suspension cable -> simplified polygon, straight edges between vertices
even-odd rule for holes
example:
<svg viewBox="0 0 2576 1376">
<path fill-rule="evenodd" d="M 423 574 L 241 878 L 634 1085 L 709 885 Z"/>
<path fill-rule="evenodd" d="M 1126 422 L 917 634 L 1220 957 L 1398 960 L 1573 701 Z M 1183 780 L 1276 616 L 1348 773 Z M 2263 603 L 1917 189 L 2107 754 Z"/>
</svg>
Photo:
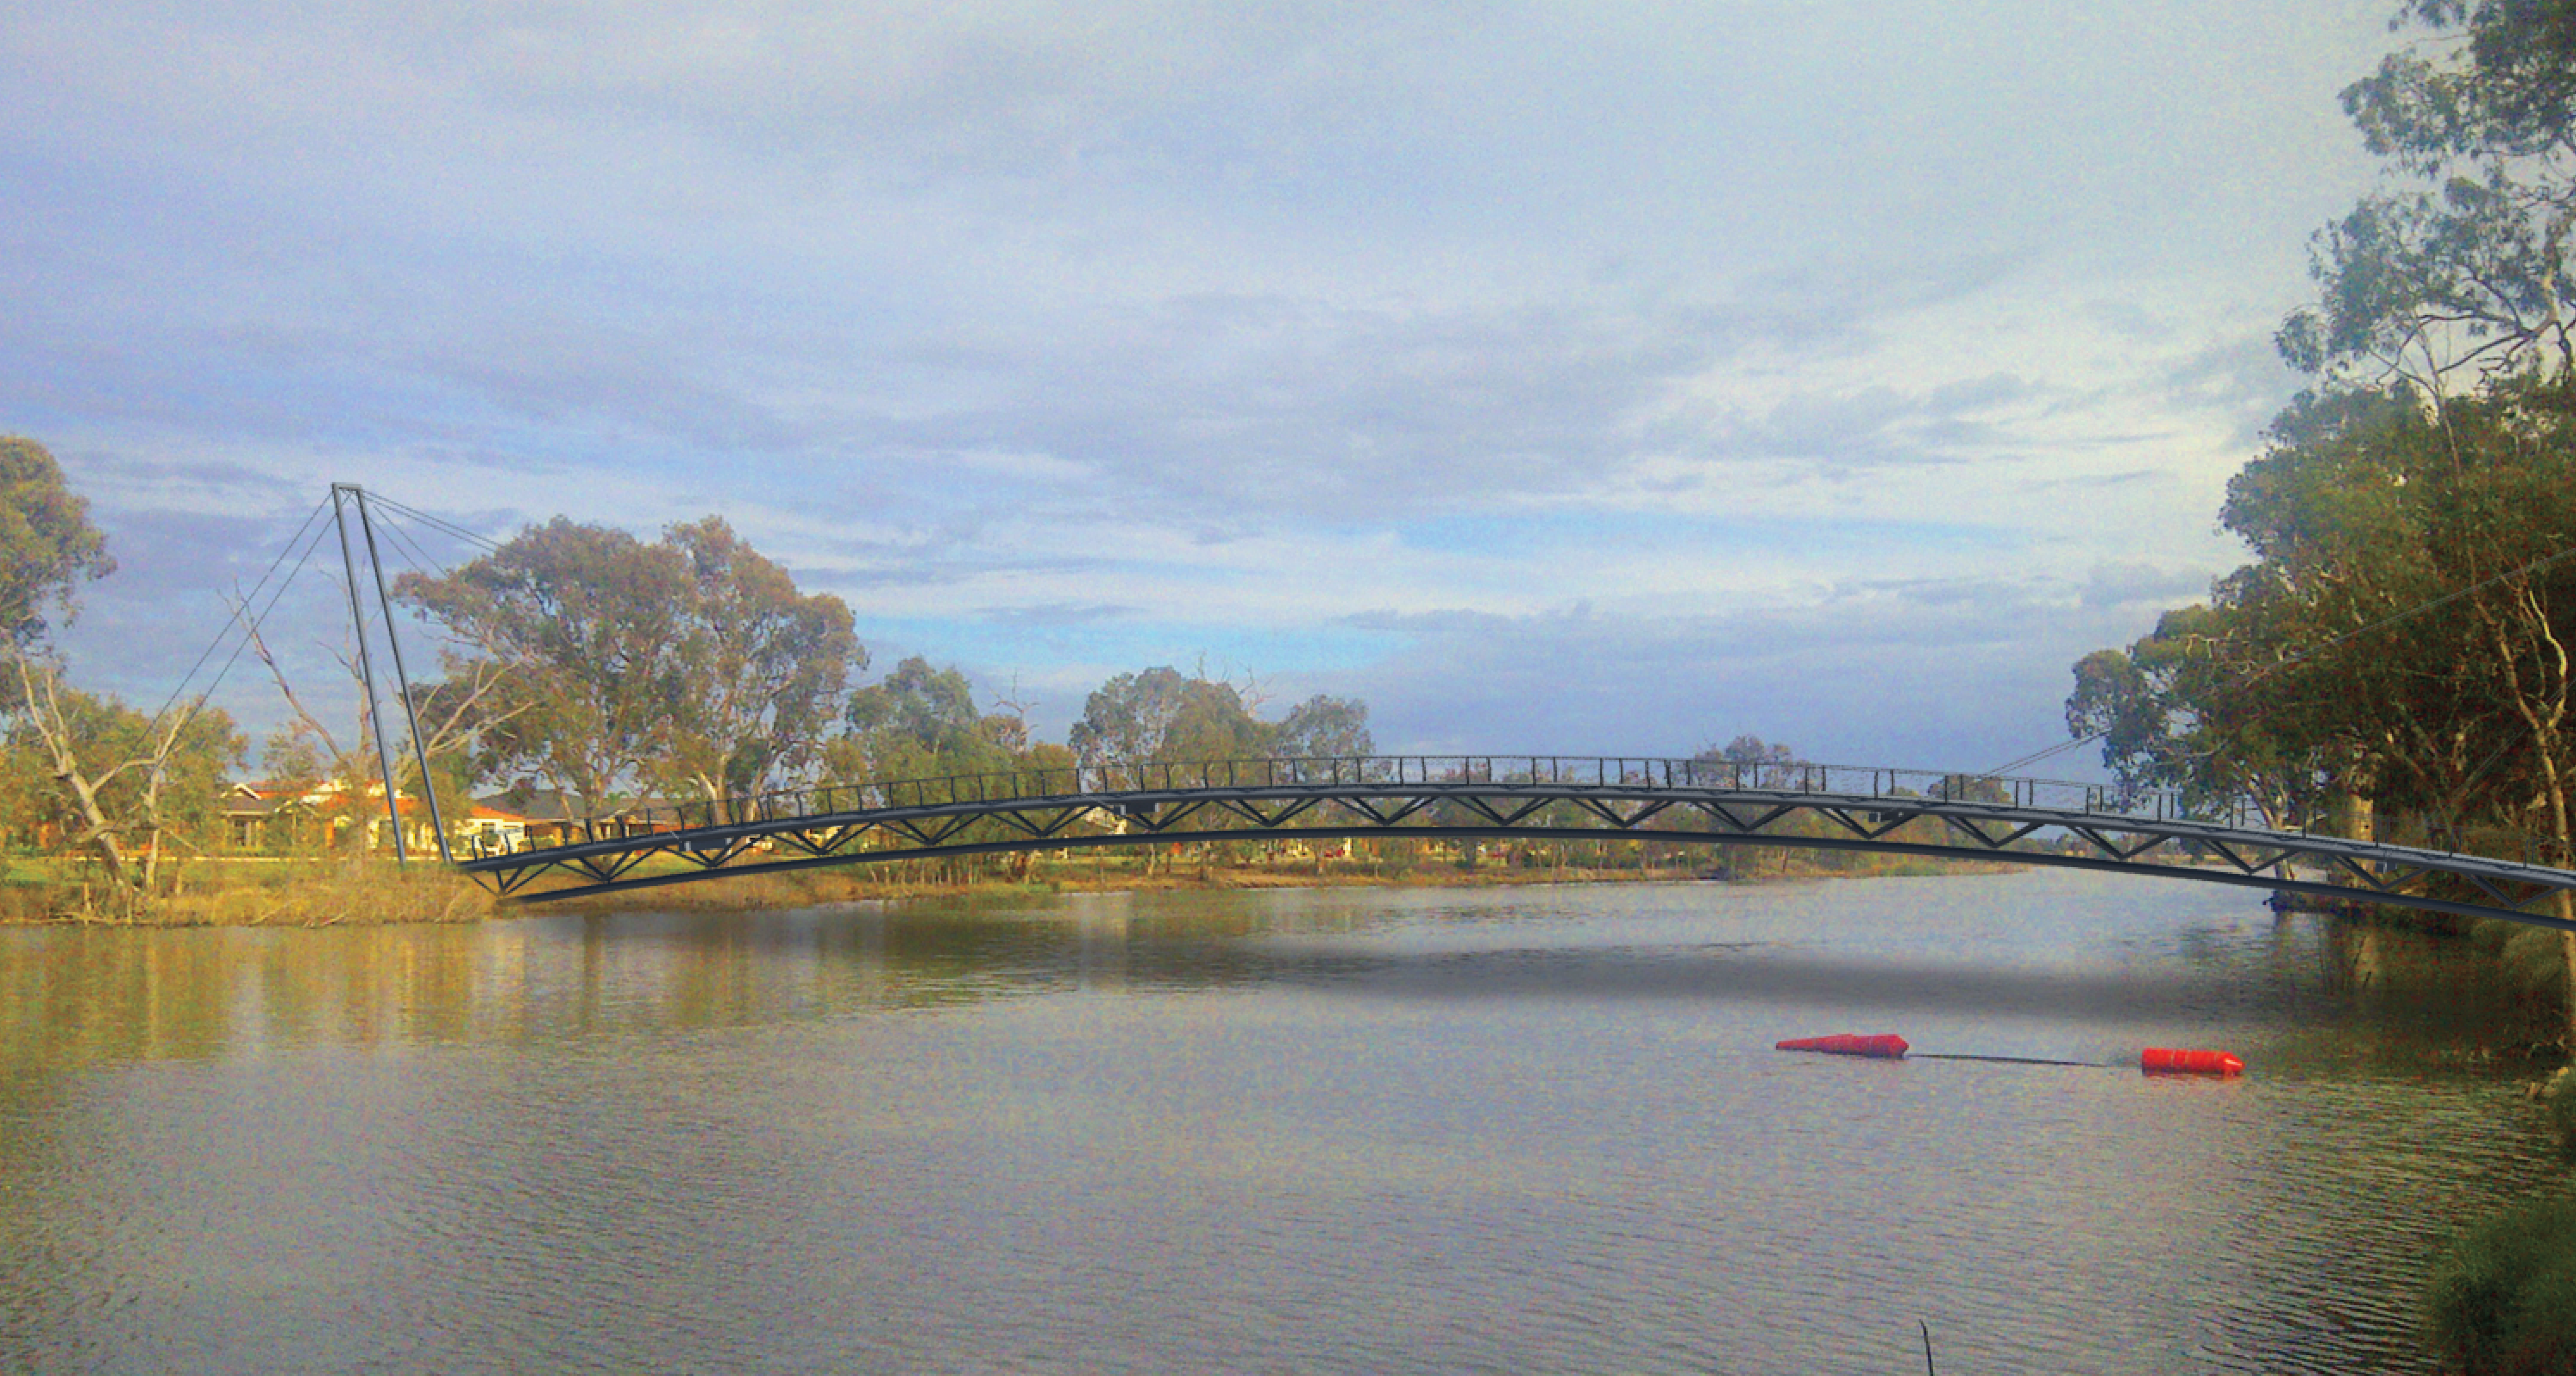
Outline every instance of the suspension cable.
<svg viewBox="0 0 2576 1376">
<path fill-rule="evenodd" d="M 244 636 L 200 697 L 209 697 L 220 686 L 245 650 L 256 641 L 260 629 L 269 615 L 275 611 L 287 587 L 302 570 L 320 545 L 329 527 L 315 532 L 295 566 L 271 597 L 268 607 L 248 623 Z M 246 601 L 243 610 L 249 610 Z"/>
<path fill-rule="evenodd" d="M 490 552 L 500 552 L 500 544 L 484 536 L 429 513 L 371 492 L 370 499 L 377 506 L 395 511 Z"/>
<path fill-rule="evenodd" d="M 242 623 L 237 615 L 217 632 L 151 719 L 155 724 L 164 717 L 186 691 L 187 687 L 234 629 Z M 256 602 L 262 591 L 308 530 L 321 515 L 328 502 L 327 497 L 318 503 L 284 544 L 261 578 L 243 598 L 244 610 Z M 291 572 L 285 581 L 279 584 L 276 595 L 281 596 L 295 575 Z M 275 607 L 277 597 L 272 595 L 270 606 Z M 211 694 L 214 685 L 210 684 L 205 693 Z M 303 562 L 299 560 L 296 568 L 300 571 Z M 240 652 L 236 646 L 235 657 Z"/>
</svg>

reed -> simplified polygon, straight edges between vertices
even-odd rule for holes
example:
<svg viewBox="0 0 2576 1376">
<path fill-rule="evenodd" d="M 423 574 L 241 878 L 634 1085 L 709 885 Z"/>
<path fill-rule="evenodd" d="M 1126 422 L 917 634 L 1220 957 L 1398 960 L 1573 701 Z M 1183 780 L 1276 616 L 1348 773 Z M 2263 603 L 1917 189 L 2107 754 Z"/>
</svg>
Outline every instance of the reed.
<svg viewBox="0 0 2576 1376">
<path fill-rule="evenodd" d="M 2576 1371 L 2576 1195 L 2551 1195 L 2528 1200 L 2476 1224 L 2457 1237 L 2434 1266 L 2424 1294 L 2427 1341 L 2447 1369 L 2471 1376 L 2549 1376 Z"/>
</svg>

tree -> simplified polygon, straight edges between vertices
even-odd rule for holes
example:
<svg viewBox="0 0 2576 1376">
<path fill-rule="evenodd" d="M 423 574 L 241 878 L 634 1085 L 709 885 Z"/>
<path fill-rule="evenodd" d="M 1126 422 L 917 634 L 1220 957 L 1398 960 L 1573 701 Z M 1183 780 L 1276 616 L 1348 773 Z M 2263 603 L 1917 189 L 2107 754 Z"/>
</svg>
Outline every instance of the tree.
<svg viewBox="0 0 2576 1376">
<path fill-rule="evenodd" d="M 1114 677 L 1088 696 L 1082 718 L 1072 725 L 1067 744 L 1084 765 L 1131 768 L 1148 763 L 1201 762 L 1261 758 L 1273 751 L 1277 729 L 1257 719 L 1234 684 L 1198 676 L 1186 678 L 1167 665 Z M 1348 713 L 1340 708 L 1316 708 L 1306 723 L 1315 730 L 1325 730 L 1335 712 L 1348 724 Z M 1344 704 L 1358 709 L 1357 723 L 1365 724 L 1365 704 Z"/>
<path fill-rule="evenodd" d="M 833 774 L 852 781 L 887 782 L 1003 772 L 1014 767 L 1014 755 L 1004 739 L 1015 718 L 988 719 L 977 711 L 971 683 L 958 668 L 935 669 L 921 656 L 905 658 L 885 680 L 852 693 L 845 713 L 851 734 L 835 747 Z"/>
<path fill-rule="evenodd" d="M 354 642 L 336 653 L 357 702 L 354 729 L 345 739 L 312 710 L 297 690 L 251 616 L 246 599 L 235 596 L 232 607 L 248 647 L 269 672 L 291 717 L 265 745 L 261 764 L 270 781 L 294 787 L 299 795 L 322 789 L 326 794 L 318 813 L 325 837 L 344 835 L 351 850 L 367 850 L 374 823 L 383 815 L 382 761 L 376 749 L 375 706 Z M 471 812 L 471 782 L 479 771 L 476 749 L 526 706 L 510 704 L 506 666 L 492 660 L 461 656 L 450 649 L 441 651 L 448 678 L 412 684 L 403 732 L 418 730 L 420 755 L 430 761 L 430 776 L 424 780 L 405 734 L 387 733 L 394 763 L 393 798 L 428 793 L 436 802 L 435 815 L 453 825 Z"/>
<path fill-rule="evenodd" d="M 1284 758 L 1360 757 L 1375 754 L 1375 746 L 1367 724 L 1369 710 L 1363 700 L 1318 694 L 1293 707 L 1277 728 L 1271 749 Z"/>
<path fill-rule="evenodd" d="M 22 437 L 0 437 L 0 635 L 16 653 L 24 654 L 41 646 L 55 618 L 70 619 L 77 585 L 111 574 L 117 565 L 106 552 L 104 536 L 87 520 L 87 501 L 71 492 L 58 462 L 42 445 Z"/>
<path fill-rule="evenodd" d="M 1164 762 L 1207 762 L 1264 758 L 1272 753 L 1275 730 L 1255 717 L 1238 689 L 1233 684 L 1202 678 L 1191 678 L 1183 687 L 1177 709 L 1166 730 L 1156 758 Z"/>
<path fill-rule="evenodd" d="M 2341 101 L 2370 149 L 2416 183 L 2369 196 L 2314 240 L 2311 263 L 2321 298 L 2286 321 L 2279 337 L 2284 356 L 2311 373 L 2361 369 L 2406 376 L 2436 395 L 2451 392 L 2455 375 L 2482 381 L 2518 375 L 2563 376 L 2576 364 L 2576 340 L 2570 336 L 2571 231 L 2576 221 L 2576 9 L 2546 0 L 2405 0 L 2397 21 L 2431 30 L 2432 42 L 2393 51 L 2372 75 L 2345 89 Z"/>
<path fill-rule="evenodd" d="M 2197 605 L 2165 612 L 2152 633 L 2123 650 L 2104 649 L 2085 656 L 2075 667 L 2076 686 L 2065 707 L 2070 734 L 2102 737 L 2104 762 L 2125 787 L 2176 790 L 2190 808 L 2226 805 L 2251 797 L 2270 826 L 2297 825 L 2311 813 L 2323 789 L 2333 753 L 2312 739 L 2281 678 L 2268 683 L 2232 680 L 2229 675 L 2264 661 L 2265 653 L 2245 643 L 2253 618 L 2219 608 Z"/>
<path fill-rule="evenodd" d="M 14 754 L 33 761 L 52 784 L 53 813 L 72 843 L 99 857 L 113 883 L 131 892 L 148 892 L 157 874 L 164 839 L 175 825 L 202 823 L 219 790 L 222 769 L 239 756 L 241 745 L 227 718 L 195 699 L 175 702 L 148 720 L 119 702 L 79 692 L 63 682 L 62 667 L 45 642 L 55 622 L 75 614 L 77 586 L 114 570 L 103 536 L 88 520 L 86 501 L 70 491 L 59 464 L 43 446 L 23 437 L 0 438 L 0 653 L 10 662 L 1 687 Z"/>
<path fill-rule="evenodd" d="M 817 759 L 827 729 L 844 703 L 848 680 L 868 663 L 848 607 L 831 594 L 801 595 L 787 572 L 740 540 L 719 516 L 668 528 L 663 541 L 684 556 L 692 580 L 675 649 L 676 670 L 666 742 L 652 772 L 675 791 L 686 787 L 711 800 L 765 792 L 786 772 L 800 770 Z"/>
<path fill-rule="evenodd" d="M 2324 789 L 2422 819 L 2435 841 L 2457 849 L 2535 834 L 2552 864 L 2576 862 L 2568 796 L 2576 769 L 2570 646 L 2576 638 L 2576 452 L 2576 413 L 2556 385 L 2529 379 L 2439 401 L 2409 385 L 2304 397 L 2274 424 L 2267 449 L 2232 480 L 2220 520 L 2257 558 L 2216 583 L 2210 605 L 2168 612 L 2155 633 L 2123 653 L 2100 651 L 2079 664 L 2068 720 L 2075 732 L 2105 731 L 2105 760 L 2125 778 L 2220 794 L 2253 792 L 2282 821 Z M 2558 961 L 2576 1014 L 2576 940 L 2562 940 Z"/>
<path fill-rule="evenodd" d="M 1798 754 L 1785 743 L 1766 743 L 1758 735 L 1740 734 L 1723 746 L 1709 745 L 1692 757 L 1698 762 L 1727 763 L 1735 766 L 1741 786 L 1755 788 L 1780 785 L 1783 781 L 1782 768 L 1798 761 Z"/>
<path fill-rule="evenodd" d="M 458 641 L 502 670 L 496 704 L 508 718 L 485 732 L 483 766 L 491 772 L 530 771 L 575 798 L 586 813 L 636 775 L 669 739 L 672 713 L 687 678 L 680 644 L 690 632 L 696 581 L 683 550 L 671 544 L 647 545 L 624 531 L 558 519 L 524 531 L 495 551 L 437 579 L 409 572 L 396 581 L 396 596 L 426 610 Z"/>
<path fill-rule="evenodd" d="M 1083 765 L 1132 767 L 1164 758 L 1164 749 L 1172 725 L 1179 716 L 1189 681 L 1168 665 L 1113 677 L 1087 697 L 1083 715 L 1070 729 L 1068 744 Z"/>
<path fill-rule="evenodd" d="M 225 713 L 194 702 L 152 719 L 112 698 L 85 693 L 62 684 L 59 676 L 21 656 L 18 663 L 20 702 L 12 733 L 12 747 L 30 753 L 57 784 L 50 810 L 68 845 L 94 853 L 119 889 L 148 895 L 157 881 L 167 839 L 205 836 L 212 827 L 227 770 L 238 762 L 245 744 Z"/>
</svg>

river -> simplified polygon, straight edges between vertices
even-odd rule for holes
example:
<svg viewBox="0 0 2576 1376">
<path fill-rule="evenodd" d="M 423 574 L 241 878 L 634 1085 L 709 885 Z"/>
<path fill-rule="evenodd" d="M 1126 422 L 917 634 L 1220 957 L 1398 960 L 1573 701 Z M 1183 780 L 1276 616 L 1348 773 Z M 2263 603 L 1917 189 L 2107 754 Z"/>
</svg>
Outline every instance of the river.
<svg viewBox="0 0 2576 1376">
<path fill-rule="evenodd" d="M 0 1370 L 88 1372 L 1107 1372 L 1914 1373 L 1928 1324 L 1940 1374 L 2420 1371 L 2413 1294 L 2445 1231 L 2559 1171 L 2507 1065 L 2475 1054 L 2528 1033 L 2480 990 L 2368 977 L 2405 951 L 2355 953 L 2311 917 L 2277 924 L 2246 890 L 2038 869 L 2024 873 L 1749 886 L 1698 884 L 1114 895 L 753 913 L 542 917 L 446 928 L 0 931 Z M 1782 1036 L 1898 1031 L 1920 1051 L 2102 1062 L 2101 1066 L 1861 1061 L 1773 1052 Z M 2251 1066 L 2234 1083 L 2139 1075 L 2141 1045 L 2220 1046 Z"/>
</svg>

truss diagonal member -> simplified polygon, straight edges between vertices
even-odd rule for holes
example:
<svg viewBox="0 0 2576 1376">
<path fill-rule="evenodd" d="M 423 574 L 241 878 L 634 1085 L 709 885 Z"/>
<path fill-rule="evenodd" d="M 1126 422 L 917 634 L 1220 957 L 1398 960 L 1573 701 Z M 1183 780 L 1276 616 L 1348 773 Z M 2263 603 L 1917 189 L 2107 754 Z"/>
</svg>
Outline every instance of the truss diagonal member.
<svg viewBox="0 0 2576 1376">
<path fill-rule="evenodd" d="M 2433 872 L 2430 866 L 2417 865 L 2401 868 L 2392 866 L 2383 877 L 2383 883 L 2386 891 L 2394 893 L 2402 890 L 2425 878 Z"/>
<path fill-rule="evenodd" d="M 864 834 L 866 827 L 844 823 L 785 831 L 773 834 L 780 843 L 809 857 L 822 858 L 838 854 L 857 837 Z"/>
<path fill-rule="evenodd" d="M 1973 840 L 1979 847 L 1989 850 L 2001 849 L 2002 843 L 1988 833 L 1980 820 L 1952 815 L 1944 813 L 1940 817 L 1950 831 Z"/>
<path fill-rule="evenodd" d="M 1234 798 L 1220 800 L 1219 805 L 1223 810 L 1252 823 L 1256 828 L 1277 829 L 1314 807 L 1320 799 L 1310 797 L 1293 801 L 1287 806 L 1274 813 L 1266 813 L 1253 800 Z"/>
<path fill-rule="evenodd" d="M 2220 839 L 2207 839 L 2203 844 L 2240 872 L 2250 876 L 2259 876 L 2263 870 L 2278 865 L 2292 854 L 2288 848 Z"/>
<path fill-rule="evenodd" d="M 1824 817 L 1855 837 L 1865 840 L 1876 840 L 1898 830 L 1913 820 L 1913 814 L 1898 814 L 1879 809 L 1866 811 L 1838 806 L 1815 806 L 1807 810 Z"/>
<path fill-rule="evenodd" d="M 715 846 L 691 845 L 676 848 L 676 852 L 682 859 L 708 870 L 719 868 L 749 849 L 751 842 L 749 837 L 740 837 Z"/>
<path fill-rule="evenodd" d="M 1203 809 L 1206 800 L 1191 800 L 1167 805 L 1149 805 L 1130 808 L 1129 817 L 1149 833 L 1157 834 L 1171 830 Z"/>
<path fill-rule="evenodd" d="M 2378 870 L 2351 856 L 2336 854 L 2329 857 L 2331 867 L 2351 876 L 2360 886 L 2379 893 L 2391 892 L 2391 887 Z M 2481 888 L 2487 888 L 2483 881 L 2474 875 L 2463 875 Z"/>
<path fill-rule="evenodd" d="M 1725 804 L 1707 800 L 1695 800 L 1692 805 L 1710 816 L 1724 828 L 1745 835 L 1759 835 L 1766 826 L 1802 810 L 1804 804 L 1769 804 L 1759 815 L 1748 822 Z"/>
<path fill-rule="evenodd" d="M 1033 839 L 1045 839 L 1054 835 L 1070 824 L 1083 810 L 1069 807 L 1050 808 L 1014 808 L 999 810 L 989 814 L 1003 824 Z"/>
<path fill-rule="evenodd" d="M 2150 834 L 2132 846 L 2125 846 L 2113 841 L 2104 829 L 2087 826 L 2069 826 L 2067 831 L 2087 841 L 2105 855 L 2122 862 L 2133 862 L 2140 855 L 2163 843 L 2166 837 Z"/>
<path fill-rule="evenodd" d="M 2500 888 L 2480 874 L 2454 872 L 2482 893 L 2498 908 L 2514 911 L 2547 891 L 2545 886 L 2529 886 L 2537 891 L 2525 893 L 2517 897 Z"/>
<path fill-rule="evenodd" d="M 505 897 L 518 891 L 549 866 L 540 864 L 519 866 L 490 872 L 496 894 Z"/>
<path fill-rule="evenodd" d="M 1454 800 L 1497 828 L 1512 829 L 1524 820 L 1548 806 L 1555 799 L 1544 797 L 1532 799 L 1515 798 L 1508 800 L 1514 805 L 1509 807 L 1497 806 L 1497 799 L 1473 794 L 1459 796 Z"/>
<path fill-rule="evenodd" d="M 1945 815 L 1944 820 L 1954 829 L 1966 831 L 1988 850 L 2005 851 L 2012 843 L 2033 833 L 2046 823 L 2032 822 L 2013 827 L 1999 835 L 1989 832 L 1983 820 L 1961 818 Z"/>
<path fill-rule="evenodd" d="M 1334 800 L 1343 807 L 1360 815 L 1376 826 L 1391 828 L 1431 805 L 1432 799 L 1418 796 L 1400 800 L 1400 805 L 1383 809 L 1373 805 L 1371 799 L 1355 796 L 1344 796 Z"/>
<path fill-rule="evenodd" d="M 936 819 L 938 824 L 934 826 L 923 826 L 924 819 L 914 818 L 895 819 L 882 823 L 885 828 L 898 834 L 922 848 L 938 848 L 978 819 L 972 814 L 956 814 Z"/>
<path fill-rule="evenodd" d="M 1723 804 L 1707 800 L 1694 800 L 1690 806 L 1705 815 L 1723 832 L 1748 833 L 1753 830 L 1731 809 Z"/>
<path fill-rule="evenodd" d="M 1670 807 L 1673 800 L 1661 799 L 1641 804 L 1631 813 L 1624 814 L 1603 800 L 1586 797 L 1578 797 L 1573 800 L 1578 806 L 1609 824 L 1612 828 L 1623 831 L 1633 830 L 1646 821 Z"/>
<path fill-rule="evenodd" d="M 612 853 L 606 856 L 583 856 L 572 862 L 571 867 L 576 867 L 599 883 L 613 883 L 644 860 L 650 853 L 663 848 L 657 845 Z"/>
<path fill-rule="evenodd" d="M 621 877 L 635 868 L 656 852 L 665 849 L 660 846 L 633 849 L 620 854 L 613 868 L 613 877 Z"/>
<path fill-rule="evenodd" d="M 2567 890 L 2570 886 L 2551 883 L 2530 882 L 2527 886 L 2531 891 L 2518 902 L 2512 905 L 2514 910 L 2520 911 L 2544 898 L 2549 898 Z"/>
</svg>

